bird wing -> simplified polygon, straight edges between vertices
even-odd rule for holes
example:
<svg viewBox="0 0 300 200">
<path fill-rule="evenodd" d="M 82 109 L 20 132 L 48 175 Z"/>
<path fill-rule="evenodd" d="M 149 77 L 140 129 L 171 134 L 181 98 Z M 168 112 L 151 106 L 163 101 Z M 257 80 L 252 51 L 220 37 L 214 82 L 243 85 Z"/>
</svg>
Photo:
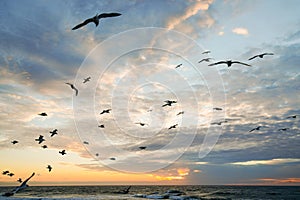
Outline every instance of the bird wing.
<svg viewBox="0 0 300 200">
<path fill-rule="evenodd" d="M 234 63 L 241 64 L 247 66 L 252 66 L 250 65 L 249 64 L 237 61 L 233 61 L 232 63 Z"/>
<path fill-rule="evenodd" d="M 247 60 L 251 60 L 259 56 L 260 55 L 256 55 L 252 57 Z"/>
<path fill-rule="evenodd" d="M 77 97 L 78 94 L 78 89 L 74 87 L 72 88 L 75 90 L 76 94 Z"/>
<path fill-rule="evenodd" d="M 208 65 L 208 66 L 212 66 L 220 64 L 227 64 L 227 62 L 225 61 L 218 61 L 220 62 L 213 63 Z"/>
<path fill-rule="evenodd" d="M 116 17 L 122 15 L 119 13 L 100 13 L 102 14 L 98 15 L 98 19 L 103 18 L 112 17 Z"/>
<path fill-rule="evenodd" d="M 197 63 L 200 63 L 206 60 L 204 59 L 201 60 Z"/>
<path fill-rule="evenodd" d="M 93 18 L 90 18 L 81 23 L 72 28 L 72 30 L 75 30 L 80 28 L 86 25 L 91 22 L 95 22 L 93 20 Z"/>
</svg>

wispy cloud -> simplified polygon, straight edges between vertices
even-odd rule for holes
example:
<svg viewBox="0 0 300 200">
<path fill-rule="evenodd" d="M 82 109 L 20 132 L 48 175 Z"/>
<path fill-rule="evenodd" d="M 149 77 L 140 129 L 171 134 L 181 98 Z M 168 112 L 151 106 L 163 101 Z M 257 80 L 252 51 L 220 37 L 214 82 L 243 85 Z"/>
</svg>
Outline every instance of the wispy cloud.
<svg viewBox="0 0 300 200">
<path fill-rule="evenodd" d="M 286 158 L 284 159 L 279 159 L 263 160 L 254 160 L 242 162 L 238 162 L 232 163 L 230 164 L 237 165 L 244 165 L 248 166 L 255 165 L 277 165 L 289 163 L 300 162 L 300 159 Z"/>
<path fill-rule="evenodd" d="M 245 35 L 245 36 L 249 35 L 248 29 L 240 27 L 236 28 L 235 28 L 231 31 L 234 33 L 240 35 Z"/>
</svg>

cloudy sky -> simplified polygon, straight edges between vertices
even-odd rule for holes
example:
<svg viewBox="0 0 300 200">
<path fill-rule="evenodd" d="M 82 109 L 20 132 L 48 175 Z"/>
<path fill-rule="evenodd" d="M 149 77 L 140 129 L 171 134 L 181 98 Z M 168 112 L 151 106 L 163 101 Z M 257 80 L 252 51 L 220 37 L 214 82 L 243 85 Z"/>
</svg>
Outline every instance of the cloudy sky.
<svg viewBox="0 0 300 200">
<path fill-rule="evenodd" d="M 18 177 L 25 178 L 33 172 L 38 173 L 31 182 L 36 185 L 55 184 L 225 184 L 300 185 L 300 134 L 299 130 L 300 100 L 299 90 L 300 86 L 300 17 L 299 12 L 300 2 L 296 0 L 159 0 L 94 1 L 84 2 L 78 0 L 67 1 L 4 0 L 0 2 L 0 121 L 0 170 L 14 172 L 14 177 L 0 175 L 0 185 L 16 185 Z M 117 12 L 123 14 L 117 17 L 101 19 L 98 28 L 92 22 L 79 30 L 70 30 L 76 25 L 88 18 L 103 12 Z M 252 66 L 234 64 L 228 68 L 226 64 L 207 66 L 222 60 L 237 60 Z M 260 53 L 273 53 L 262 58 L 248 59 Z M 67 83 L 75 84 L 79 91 L 77 96 Z M 43 134 L 45 141 L 41 144 L 34 140 Z M 171 106 L 163 106 L 166 100 L 177 101 Z M 49 132 L 57 128 L 59 133 L 51 138 Z M 198 62 L 205 58 L 212 58 L 210 62 Z M 110 113 L 100 114 L 104 109 L 111 109 Z M 54 169 L 48 173 L 46 166 L 51 165 Z M 91 77 L 90 82 L 82 83 L 86 77 Z M 65 148 L 67 155 L 58 154 Z M 44 111 L 49 116 L 39 116 Z M 12 144 L 12 140 L 17 140 L 18 144 Z M 249 131 L 259 126 L 258 130 Z M 202 52 L 210 50 L 207 55 Z M 42 149 L 43 144 L 49 148 Z M 141 150 L 141 145 L 147 149 Z"/>
</svg>

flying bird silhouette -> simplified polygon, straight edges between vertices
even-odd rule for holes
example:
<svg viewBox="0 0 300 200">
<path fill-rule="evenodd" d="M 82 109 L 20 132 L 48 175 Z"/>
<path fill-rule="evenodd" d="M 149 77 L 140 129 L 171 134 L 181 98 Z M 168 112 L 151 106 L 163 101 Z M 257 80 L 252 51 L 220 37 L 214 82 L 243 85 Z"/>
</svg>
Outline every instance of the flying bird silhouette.
<svg viewBox="0 0 300 200">
<path fill-rule="evenodd" d="M 116 158 L 112 157 L 111 156 L 110 160 L 116 160 Z"/>
<path fill-rule="evenodd" d="M 27 182 L 35 175 L 34 171 L 33 174 L 28 178 L 24 181 L 23 181 L 21 185 L 17 187 L 13 190 L 10 192 L 8 192 L 2 195 L 2 196 L 6 196 L 7 197 L 12 196 L 19 191 L 24 189 L 28 187 L 30 185 L 27 185 Z"/>
<path fill-rule="evenodd" d="M 53 166 L 49 165 L 45 168 L 47 168 L 50 173 L 52 169 L 52 167 Z"/>
<path fill-rule="evenodd" d="M 44 140 L 45 142 L 44 136 L 40 135 L 39 138 L 38 138 L 34 140 L 40 142 L 37 144 L 41 144 Z"/>
<path fill-rule="evenodd" d="M 286 131 L 290 129 L 288 128 L 280 128 L 282 129 L 278 129 L 278 131 Z"/>
<path fill-rule="evenodd" d="M 146 146 L 140 146 L 139 149 L 143 150 L 147 148 Z"/>
<path fill-rule="evenodd" d="M 6 175 L 10 173 L 7 169 L 6 171 L 4 171 L 3 170 L 2 175 Z"/>
<path fill-rule="evenodd" d="M 223 108 L 215 107 L 212 109 L 215 110 L 221 111 L 222 109 Z"/>
<path fill-rule="evenodd" d="M 134 124 L 140 124 L 138 125 L 143 126 L 148 125 L 148 124 L 140 122 L 138 122 Z"/>
<path fill-rule="evenodd" d="M 214 58 L 205 58 L 203 59 L 198 62 L 198 63 L 205 62 L 209 62 Z"/>
<path fill-rule="evenodd" d="M 297 115 L 291 115 L 293 116 L 288 116 L 287 119 L 288 119 L 295 118 L 293 119 L 297 118 Z"/>
<path fill-rule="evenodd" d="M 20 177 L 17 181 L 17 182 L 22 183 L 22 179 Z"/>
<path fill-rule="evenodd" d="M 211 51 L 207 50 L 201 53 L 203 54 L 207 54 L 211 53 Z"/>
<path fill-rule="evenodd" d="M 262 58 L 266 55 L 275 55 L 272 53 L 261 53 L 263 54 L 259 54 L 252 57 L 247 60 L 251 60 L 257 58 L 257 57 Z"/>
<path fill-rule="evenodd" d="M 208 66 L 212 66 L 222 64 L 227 64 L 228 68 L 229 67 L 233 64 L 239 64 L 247 66 L 252 66 L 250 65 L 249 64 L 238 61 L 226 60 L 228 61 L 221 61 L 214 63 L 208 65 Z"/>
<path fill-rule="evenodd" d="M 175 68 L 178 68 L 182 66 L 182 64 L 178 64 Z"/>
<path fill-rule="evenodd" d="M 48 145 L 46 145 L 40 146 L 44 149 L 49 148 L 46 146 Z"/>
<path fill-rule="evenodd" d="M 256 130 L 260 130 L 261 126 L 259 126 L 257 127 L 252 129 L 248 132 L 252 132 Z"/>
<path fill-rule="evenodd" d="M 84 83 L 88 82 L 89 80 L 90 82 L 91 77 L 88 77 L 84 79 L 83 82 Z"/>
<path fill-rule="evenodd" d="M 43 116 L 47 116 L 47 113 L 44 112 L 37 115 Z"/>
<path fill-rule="evenodd" d="M 184 111 L 180 111 L 182 112 L 178 112 L 177 115 L 178 115 L 184 114 Z"/>
<path fill-rule="evenodd" d="M 211 125 L 222 125 L 222 123 L 227 123 L 229 121 L 225 120 L 224 121 L 216 122 L 211 123 Z"/>
<path fill-rule="evenodd" d="M 105 128 L 104 124 L 100 124 L 102 125 L 98 125 L 99 128 Z"/>
<path fill-rule="evenodd" d="M 175 128 L 173 129 L 177 128 L 178 124 L 174 124 L 176 125 L 173 125 L 168 128 L 169 130 Z"/>
<path fill-rule="evenodd" d="M 78 90 L 73 84 L 69 83 L 65 83 L 65 84 L 70 85 L 71 89 L 73 89 L 75 92 L 76 97 L 78 94 Z"/>
<path fill-rule="evenodd" d="M 59 152 L 61 155 L 65 155 L 66 154 L 65 150 L 61 150 L 63 151 L 59 151 Z"/>
<path fill-rule="evenodd" d="M 80 28 L 92 22 L 95 23 L 96 27 L 98 26 L 99 22 L 100 19 L 103 18 L 112 17 L 116 17 L 122 15 L 119 13 L 101 13 L 103 14 L 98 15 L 100 14 L 96 14 L 94 17 L 87 19 L 83 22 L 79 24 L 72 28 L 72 30 L 75 30 Z"/>
<path fill-rule="evenodd" d="M 11 177 L 15 175 L 14 173 L 8 173 L 7 175 Z"/>
<path fill-rule="evenodd" d="M 86 141 L 82 142 L 87 145 L 90 143 Z"/>
<path fill-rule="evenodd" d="M 11 141 L 12 144 L 17 144 L 19 142 L 16 140 Z"/>
<path fill-rule="evenodd" d="M 55 129 L 54 130 L 49 132 L 50 133 L 51 133 L 50 137 L 54 137 L 53 136 L 58 134 L 57 131 L 59 130 Z"/>
<path fill-rule="evenodd" d="M 105 113 L 110 113 L 111 109 L 105 109 L 107 110 L 103 110 L 100 114 L 101 115 Z"/>
<path fill-rule="evenodd" d="M 171 105 L 177 103 L 177 101 L 169 100 L 167 100 L 163 102 L 165 102 L 164 106 L 163 104 L 162 107 L 169 106 L 173 106 Z"/>
</svg>

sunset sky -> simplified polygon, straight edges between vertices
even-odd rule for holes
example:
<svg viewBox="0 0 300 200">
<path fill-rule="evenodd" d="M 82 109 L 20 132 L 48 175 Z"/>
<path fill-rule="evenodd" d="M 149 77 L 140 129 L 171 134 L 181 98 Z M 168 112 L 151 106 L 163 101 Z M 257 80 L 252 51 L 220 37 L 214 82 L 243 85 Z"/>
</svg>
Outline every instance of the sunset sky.
<svg viewBox="0 0 300 200">
<path fill-rule="evenodd" d="M 210 184 L 257 185 L 300 185 L 300 129 L 299 125 L 300 107 L 300 1 L 296 0 L 117 0 L 82 1 L 1 0 L 0 8 L 0 170 L 13 172 L 15 176 L 0 175 L 0 185 L 17 185 L 17 178 L 26 179 L 33 171 L 37 174 L 31 181 L 31 185 L 94 184 L 193 184 L 206 185 Z M 76 25 L 88 18 L 104 12 L 115 12 L 123 14 L 117 17 L 101 19 L 98 27 L 91 23 L 78 30 L 70 30 Z M 251 67 L 235 64 L 230 67 L 224 64 L 213 66 L 207 66 L 213 62 L 230 59 L 248 63 Z M 252 56 L 266 52 L 275 54 L 249 60 Z M 66 82 L 75 84 L 79 91 L 78 97 L 70 87 Z M 166 100 L 178 101 L 170 106 L 162 107 Z M 34 140 L 42 134 L 46 140 L 41 144 Z M 59 133 L 51 138 L 49 132 L 57 128 Z M 213 58 L 210 63 L 198 61 L 208 57 Z M 99 114 L 104 109 L 111 109 L 111 113 Z M 88 83 L 82 83 L 86 77 L 92 77 Z M 49 173 L 46 166 L 51 165 L 54 169 Z M 221 126 L 211 123 L 226 121 Z M 58 154 L 65 148 L 67 155 Z M 39 116 L 44 111 L 49 116 Z M 12 140 L 17 140 L 18 144 L 11 144 Z M 212 52 L 208 54 L 201 53 L 208 50 Z M 99 128 L 99 124 L 104 124 L 105 128 Z M 213 110 L 216 106 L 223 110 Z M 287 118 L 295 114 L 297 118 Z M 259 126 L 259 130 L 249 131 Z M 141 151 L 140 146 L 148 147 Z M 168 129 L 175 124 L 177 128 Z M 43 149 L 44 143 L 49 148 Z M 141 127 L 140 122 L 147 124 Z"/>
</svg>

